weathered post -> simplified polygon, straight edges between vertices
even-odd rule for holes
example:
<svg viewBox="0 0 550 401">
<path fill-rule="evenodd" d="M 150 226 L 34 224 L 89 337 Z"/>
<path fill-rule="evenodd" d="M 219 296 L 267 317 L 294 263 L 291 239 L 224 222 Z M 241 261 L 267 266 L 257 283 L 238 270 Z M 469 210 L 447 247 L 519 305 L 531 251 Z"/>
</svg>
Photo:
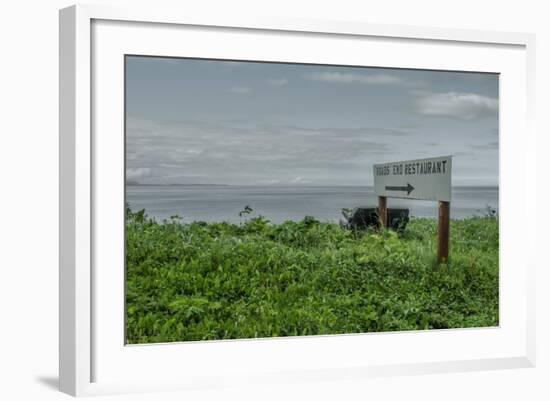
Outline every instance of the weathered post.
<svg viewBox="0 0 550 401">
<path fill-rule="evenodd" d="M 439 210 L 438 233 L 438 246 L 437 257 L 438 263 L 447 263 L 448 259 L 449 243 L 449 233 L 450 211 L 450 202 L 444 201 L 439 201 Z"/>
<path fill-rule="evenodd" d="M 379 196 L 378 199 L 378 214 L 380 222 L 381 227 L 388 227 L 387 210 L 387 198 L 384 196 Z"/>
</svg>

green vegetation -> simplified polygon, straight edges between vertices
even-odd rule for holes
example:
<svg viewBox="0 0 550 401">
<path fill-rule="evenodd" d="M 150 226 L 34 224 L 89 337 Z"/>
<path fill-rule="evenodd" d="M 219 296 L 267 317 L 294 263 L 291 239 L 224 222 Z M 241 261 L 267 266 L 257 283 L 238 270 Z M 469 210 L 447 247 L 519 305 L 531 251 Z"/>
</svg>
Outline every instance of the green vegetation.
<svg viewBox="0 0 550 401">
<path fill-rule="evenodd" d="M 449 264 L 438 265 L 435 261 L 436 220 L 413 218 L 402 233 L 387 231 L 370 231 L 356 232 L 342 229 L 336 224 L 322 223 L 308 216 L 299 222 L 289 221 L 276 225 L 261 217 L 249 219 L 240 224 L 198 222 L 183 224 L 177 216 L 160 224 L 147 217 L 144 211 L 134 212 L 127 209 L 127 343 L 141 343 L 368 332 L 492 326 L 498 325 L 498 220 L 490 215 L 452 222 Z"/>
</svg>

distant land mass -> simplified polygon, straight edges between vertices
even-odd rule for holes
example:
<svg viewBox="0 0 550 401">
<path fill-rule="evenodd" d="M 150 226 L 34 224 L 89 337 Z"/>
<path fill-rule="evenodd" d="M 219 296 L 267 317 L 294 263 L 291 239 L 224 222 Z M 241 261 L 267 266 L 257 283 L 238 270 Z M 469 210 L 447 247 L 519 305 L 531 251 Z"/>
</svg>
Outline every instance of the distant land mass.
<svg viewBox="0 0 550 401">
<path fill-rule="evenodd" d="M 168 184 L 156 183 L 140 183 L 136 181 L 127 180 L 126 183 L 127 186 L 191 186 L 195 187 L 200 186 L 230 186 L 226 184 L 219 184 L 197 183 L 172 183 Z"/>
<path fill-rule="evenodd" d="M 177 186 L 178 187 L 275 187 L 273 188 L 282 187 L 294 187 L 298 188 L 307 187 L 360 187 L 373 188 L 373 184 L 341 184 L 339 185 L 323 184 L 314 185 L 310 184 L 287 184 L 283 185 L 279 184 L 229 184 L 203 183 L 171 183 L 167 184 L 159 183 L 140 183 L 136 181 L 129 180 L 125 181 L 127 186 L 148 186 L 171 187 Z M 456 185 L 452 185 L 452 188 L 498 188 L 498 185 L 469 185 L 460 184 Z"/>
</svg>

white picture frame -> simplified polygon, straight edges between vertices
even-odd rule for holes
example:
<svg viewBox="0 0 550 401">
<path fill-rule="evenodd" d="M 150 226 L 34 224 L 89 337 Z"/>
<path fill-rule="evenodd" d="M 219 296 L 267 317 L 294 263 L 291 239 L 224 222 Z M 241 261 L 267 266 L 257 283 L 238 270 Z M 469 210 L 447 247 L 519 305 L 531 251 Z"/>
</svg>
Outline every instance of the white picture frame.
<svg viewBox="0 0 550 401">
<path fill-rule="evenodd" d="M 531 127 L 534 96 L 534 36 L 529 34 L 381 25 L 356 22 L 253 18 L 232 19 L 145 7 L 113 8 L 106 6 L 79 5 L 60 10 L 60 386 L 60 390 L 75 396 L 126 392 L 208 388 L 251 383 L 301 381 L 439 372 L 526 367 L 535 366 L 534 272 L 536 260 L 530 258 L 536 211 L 528 202 L 529 186 L 534 184 L 535 136 Z M 123 268 L 120 230 L 122 207 L 116 209 L 124 183 L 120 178 L 122 171 L 123 106 L 120 77 L 123 54 L 137 54 L 287 61 L 327 62 L 331 58 L 345 64 L 365 65 L 362 45 L 378 55 L 368 64 L 387 67 L 449 69 L 496 72 L 501 74 L 501 267 L 501 324 L 498 328 L 447 330 L 274 339 L 223 341 L 191 344 L 185 343 L 127 347 L 119 335 L 125 322 L 119 307 L 123 304 Z M 119 131 L 111 140 L 94 136 L 103 129 Z M 195 47 L 180 46 L 188 36 L 196 40 Z M 174 371 L 174 363 L 184 355 L 187 362 Z M 119 266 L 107 272 L 100 270 L 109 263 Z M 224 48 L 212 45 L 223 36 Z M 305 55 L 305 46 L 313 50 Z"/>
</svg>

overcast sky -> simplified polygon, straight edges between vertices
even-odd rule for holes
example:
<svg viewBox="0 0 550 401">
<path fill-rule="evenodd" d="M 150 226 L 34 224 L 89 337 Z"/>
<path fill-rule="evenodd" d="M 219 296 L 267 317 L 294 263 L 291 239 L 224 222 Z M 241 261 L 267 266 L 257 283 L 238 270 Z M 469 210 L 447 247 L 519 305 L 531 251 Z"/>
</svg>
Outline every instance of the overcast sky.
<svg viewBox="0 0 550 401">
<path fill-rule="evenodd" d="M 372 185 L 372 164 L 376 163 L 453 154 L 453 185 L 498 185 L 498 75 L 492 74 L 288 64 L 215 61 L 127 56 L 126 110 L 127 114 L 127 180 L 142 183 L 196 183 L 250 185 Z"/>
</svg>

